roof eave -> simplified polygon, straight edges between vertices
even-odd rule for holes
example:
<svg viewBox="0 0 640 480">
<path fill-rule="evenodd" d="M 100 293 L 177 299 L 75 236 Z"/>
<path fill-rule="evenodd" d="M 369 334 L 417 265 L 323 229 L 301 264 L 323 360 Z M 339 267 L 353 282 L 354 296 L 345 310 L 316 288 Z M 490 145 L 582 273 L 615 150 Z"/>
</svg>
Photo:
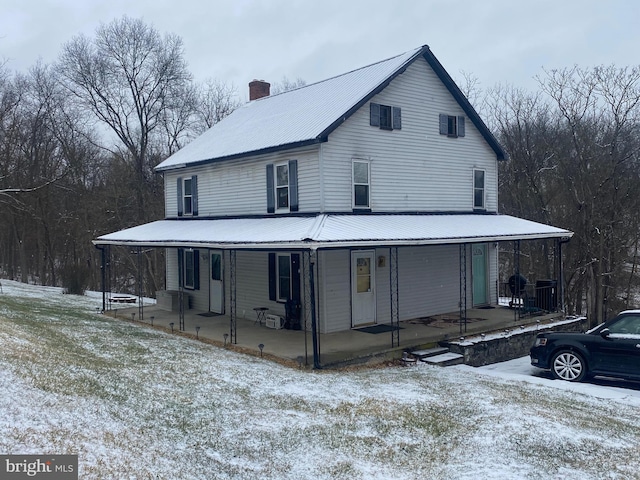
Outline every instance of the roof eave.
<svg viewBox="0 0 640 480">
<path fill-rule="evenodd" d="M 155 167 L 155 171 L 159 173 L 168 171 L 177 170 L 182 168 L 198 166 L 230 160 L 278 152 L 319 144 L 327 141 L 327 137 L 320 135 L 314 138 L 299 141 L 287 144 L 279 145 L 251 151 L 230 155 L 190 162 L 187 164 L 184 163 L 161 168 Z"/>
</svg>

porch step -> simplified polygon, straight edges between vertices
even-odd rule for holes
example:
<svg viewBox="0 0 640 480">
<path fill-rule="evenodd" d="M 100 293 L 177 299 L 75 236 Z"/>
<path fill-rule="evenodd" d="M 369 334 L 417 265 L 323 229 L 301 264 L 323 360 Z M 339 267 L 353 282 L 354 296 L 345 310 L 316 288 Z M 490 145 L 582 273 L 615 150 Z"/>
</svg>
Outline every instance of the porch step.
<svg viewBox="0 0 640 480">
<path fill-rule="evenodd" d="M 443 366 L 443 367 L 448 366 L 463 364 L 464 362 L 464 355 L 446 351 L 448 352 L 442 354 L 421 358 L 421 361 L 432 365 Z"/>
<path fill-rule="evenodd" d="M 410 352 L 412 356 L 424 362 L 426 358 L 427 358 L 439 355 L 449 352 L 449 349 L 445 347 L 434 347 L 434 348 L 412 351 Z"/>
</svg>

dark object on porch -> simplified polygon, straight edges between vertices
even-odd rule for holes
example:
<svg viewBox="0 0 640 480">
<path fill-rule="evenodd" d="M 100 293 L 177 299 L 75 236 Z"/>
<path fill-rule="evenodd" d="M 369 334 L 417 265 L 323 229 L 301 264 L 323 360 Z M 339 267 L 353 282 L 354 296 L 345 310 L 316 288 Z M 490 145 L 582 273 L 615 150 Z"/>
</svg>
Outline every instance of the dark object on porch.
<svg viewBox="0 0 640 480">
<path fill-rule="evenodd" d="M 509 287 L 513 298 L 515 296 L 520 295 L 525 292 L 525 288 L 528 282 L 526 278 L 520 274 L 515 274 L 510 277 L 508 281 Z"/>
<path fill-rule="evenodd" d="M 212 312 L 203 312 L 205 313 L 200 313 L 197 315 L 204 317 L 213 317 L 222 315 L 223 314 Z"/>
<path fill-rule="evenodd" d="M 538 280 L 536 283 L 536 304 L 538 308 L 549 312 L 553 312 L 557 310 L 557 280 L 545 279 L 547 280 Z"/>
<path fill-rule="evenodd" d="M 294 330 L 301 330 L 301 305 L 297 302 L 290 299 L 285 304 L 285 319 L 284 328 Z"/>
<path fill-rule="evenodd" d="M 356 331 L 374 334 L 377 334 L 389 332 L 396 330 L 402 329 L 402 327 L 393 326 L 388 324 L 381 324 L 355 329 Z"/>
</svg>

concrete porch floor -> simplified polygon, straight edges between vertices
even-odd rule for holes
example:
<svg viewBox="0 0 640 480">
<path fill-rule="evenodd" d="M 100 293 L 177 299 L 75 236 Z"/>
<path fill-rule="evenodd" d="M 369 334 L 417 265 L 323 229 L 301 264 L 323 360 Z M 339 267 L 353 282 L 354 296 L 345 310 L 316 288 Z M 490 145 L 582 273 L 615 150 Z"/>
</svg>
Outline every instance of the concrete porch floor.
<svg viewBox="0 0 640 480">
<path fill-rule="evenodd" d="M 517 319 L 514 310 L 505 306 L 497 306 L 490 308 L 468 309 L 466 328 L 461 334 L 458 312 L 400 322 L 399 346 L 391 347 L 392 333 L 388 332 L 372 334 L 355 329 L 334 333 L 318 335 L 320 366 L 327 367 L 371 362 L 387 359 L 399 359 L 405 350 L 432 347 L 439 342 L 509 329 L 525 325 L 550 323 L 563 317 L 563 313 L 555 313 L 527 316 Z M 230 335 L 230 317 L 223 315 L 210 316 L 207 312 L 185 310 L 185 328 L 183 332 L 179 332 L 179 317 L 177 312 L 166 311 L 154 305 L 145 305 L 141 323 L 159 328 L 171 333 L 171 322 L 174 334 L 184 334 L 212 344 L 255 355 L 261 355 L 258 345 L 264 345 L 262 353 L 267 358 L 293 366 L 313 366 L 313 348 L 311 331 L 274 329 L 259 324 L 252 319 L 238 318 L 236 324 L 236 344 L 231 344 L 229 335 L 225 341 L 225 334 Z M 122 305 L 118 308 L 113 307 L 104 314 L 124 320 L 140 322 L 137 306 Z"/>
</svg>

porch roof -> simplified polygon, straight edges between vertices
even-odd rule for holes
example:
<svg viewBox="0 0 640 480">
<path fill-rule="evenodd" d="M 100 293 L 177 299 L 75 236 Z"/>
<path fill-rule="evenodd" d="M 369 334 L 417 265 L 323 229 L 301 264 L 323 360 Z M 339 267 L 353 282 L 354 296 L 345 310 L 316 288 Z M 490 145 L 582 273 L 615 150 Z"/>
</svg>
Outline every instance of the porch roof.
<svg viewBox="0 0 640 480">
<path fill-rule="evenodd" d="M 506 215 L 453 214 L 319 214 L 314 216 L 293 216 L 250 218 L 160 220 L 98 237 L 93 243 L 97 245 L 121 245 L 155 247 L 179 247 L 237 249 L 307 249 L 452 244 L 556 238 L 569 238 L 573 235 L 571 231 Z"/>
</svg>

